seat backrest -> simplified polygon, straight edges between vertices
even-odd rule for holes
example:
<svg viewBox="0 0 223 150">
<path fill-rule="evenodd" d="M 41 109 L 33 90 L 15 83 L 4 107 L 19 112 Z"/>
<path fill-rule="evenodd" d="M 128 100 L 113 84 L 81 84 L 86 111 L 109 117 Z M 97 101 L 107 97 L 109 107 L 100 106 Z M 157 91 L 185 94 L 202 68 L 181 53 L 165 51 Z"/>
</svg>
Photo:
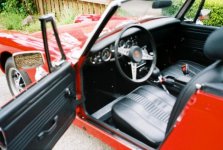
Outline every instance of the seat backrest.
<svg viewBox="0 0 223 150">
<path fill-rule="evenodd" d="M 216 62 L 209 66 L 199 73 L 193 78 L 191 80 L 183 89 L 178 96 L 175 104 L 171 113 L 167 127 L 166 133 L 169 133 L 172 127 L 176 121 L 178 117 L 189 100 L 192 95 L 196 92 L 196 84 L 215 83 L 223 83 L 223 33 L 223 28 L 220 28 L 209 36 L 206 42 L 204 47 L 204 51 L 205 55 L 211 59 L 216 60 Z"/>
</svg>

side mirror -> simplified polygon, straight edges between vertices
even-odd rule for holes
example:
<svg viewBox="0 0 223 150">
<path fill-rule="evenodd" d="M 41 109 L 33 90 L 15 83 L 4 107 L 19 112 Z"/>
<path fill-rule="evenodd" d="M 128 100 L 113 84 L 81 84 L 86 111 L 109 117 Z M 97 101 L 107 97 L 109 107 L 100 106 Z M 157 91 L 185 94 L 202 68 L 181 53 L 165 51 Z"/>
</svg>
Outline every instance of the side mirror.
<svg viewBox="0 0 223 150">
<path fill-rule="evenodd" d="M 44 65 L 44 57 L 42 52 L 38 51 L 29 51 L 25 52 L 22 52 L 14 53 L 12 59 L 13 57 L 13 60 L 15 65 L 18 70 L 23 70 L 35 68 L 39 67 L 43 65 Z"/>
<path fill-rule="evenodd" d="M 156 9 L 168 7 L 172 5 L 172 0 L 155 0 L 152 5 L 152 8 Z"/>
</svg>

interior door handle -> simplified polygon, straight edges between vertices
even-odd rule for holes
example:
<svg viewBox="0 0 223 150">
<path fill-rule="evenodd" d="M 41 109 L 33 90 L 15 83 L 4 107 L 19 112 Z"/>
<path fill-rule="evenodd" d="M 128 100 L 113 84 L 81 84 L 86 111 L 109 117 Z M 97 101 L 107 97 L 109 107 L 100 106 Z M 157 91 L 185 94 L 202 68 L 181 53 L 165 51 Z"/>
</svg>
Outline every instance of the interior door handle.
<svg viewBox="0 0 223 150">
<path fill-rule="evenodd" d="M 38 139 L 40 140 L 44 138 L 46 136 L 50 134 L 56 129 L 58 121 L 58 116 L 55 116 L 53 120 L 53 125 L 48 129 L 43 131 L 38 134 Z"/>
</svg>

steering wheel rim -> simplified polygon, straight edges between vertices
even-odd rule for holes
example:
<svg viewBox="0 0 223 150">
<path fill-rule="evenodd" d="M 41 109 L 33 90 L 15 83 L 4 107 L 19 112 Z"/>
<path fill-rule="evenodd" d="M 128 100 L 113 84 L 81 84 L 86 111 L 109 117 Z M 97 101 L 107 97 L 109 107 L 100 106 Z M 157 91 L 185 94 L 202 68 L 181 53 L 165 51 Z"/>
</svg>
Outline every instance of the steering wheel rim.
<svg viewBox="0 0 223 150">
<path fill-rule="evenodd" d="M 155 42 L 151 33 L 146 29 L 140 25 L 134 24 L 135 25 L 131 25 L 123 29 L 119 35 L 115 43 L 115 59 L 116 65 L 119 71 L 124 78 L 132 82 L 136 83 L 140 83 L 144 82 L 149 79 L 149 78 L 152 74 L 152 73 L 156 66 L 157 58 L 157 52 Z M 138 31 L 141 31 L 146 34 L 147 37 L 148 35 L 148 39 L 147 39 L 150 44 L 150 49 L 152 49 L 153 54 L 154 55 L 149 58 L 153 57 L 152 58 L 152 63 L 148 72 L 145 76 L 139 79 L 137 79 L 137 63 L 133 62 L 130 62 L 131 65 L 132 77 L 131 79 L 123 70 L 121 66 L 119 61 L 119 57 L 118 54 L 120 53 L 119 50 L 119 43 L 122 38 L 123 34 L 128 30 L 134 28 L 136 28 L 140 30 Z M 123 52 L 121 52 L 125 55 L 128 55 L 127 58 L 130 54 L 126 51 L 128 50 L 123 50 Z M 143 59 L 143 55 L 147 55 L 146 54 L 142 52 L 142 61 Z M 148 54 L 146 57 L 148 58 L 150 56 L 147 56 L 150 54 L 146 53 Z M 136 72 L 136 77 L 132 74 L 135 74 Z M 148 52 L 148 47 L 147 50 L 146 48 L 147 52 Z M 132 45 L 131 49 L 133 47 Z M 134 68 L 136 69 L 133 69 Z"/>
</svg>

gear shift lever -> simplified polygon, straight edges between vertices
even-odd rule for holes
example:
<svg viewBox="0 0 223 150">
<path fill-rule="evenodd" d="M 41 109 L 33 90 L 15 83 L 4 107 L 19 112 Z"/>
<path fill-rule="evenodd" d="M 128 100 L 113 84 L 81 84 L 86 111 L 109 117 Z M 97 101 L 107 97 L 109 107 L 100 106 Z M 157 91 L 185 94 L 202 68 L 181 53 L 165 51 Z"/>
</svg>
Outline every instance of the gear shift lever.
<svg viewBox="0 0 223 150">
<path fill-rule="evenodd" d="M 158 83 L 160 83 L 163 89 L 169 94 L 170 94 L 166 87 L 163 83 L 164 83 L 165 79 L 161 73 L 159 68 L 158 67 L 155 67 L 154 71 L 153 69 L 152 77 L 155 77 L 153 78 L 158 79 Z"/>
<path fill-rule="evenodd" d="M 158 79 L 159 76 L 162 76 L 160 71 L 158 67 L 155 67 L 154 71 L 153 69 L 152 77 L 155 77 L 153 78 Z"/>
</svg>

